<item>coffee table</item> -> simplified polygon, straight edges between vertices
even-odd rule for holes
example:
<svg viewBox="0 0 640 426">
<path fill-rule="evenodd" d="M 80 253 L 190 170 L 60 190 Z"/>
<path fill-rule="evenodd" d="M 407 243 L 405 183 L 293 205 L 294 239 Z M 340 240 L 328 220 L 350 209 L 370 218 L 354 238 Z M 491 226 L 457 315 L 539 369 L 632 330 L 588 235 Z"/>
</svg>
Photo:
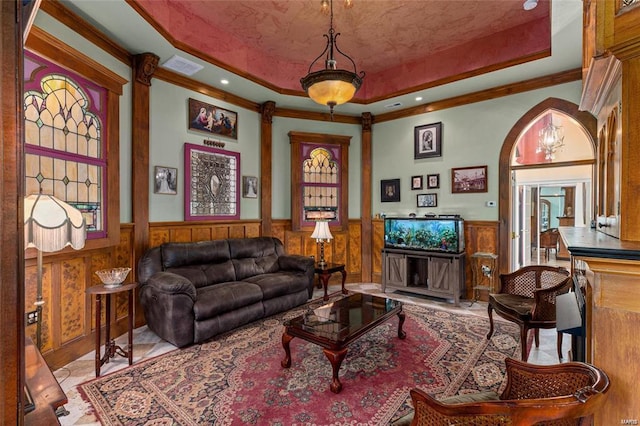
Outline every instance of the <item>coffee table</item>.
<svg viewBox="0 0 640 426">
<path fill-rule="evenodd" d="M 290 341 L 296 337 L 321 346 L 325 355 L 332 365 L 333 377 L 330 390 L 335 393 L 339 393 L 343 388 L 338 376 L 340 366 L 347 353 L 347 346 L 355 340 L 396 314 L 399 320 L 398 329 L 398 337 L 403 340 L 407 335 L 402 329 L 405 318 L 401 302 L 368 294 L 356 293 L 309 311 L 284 323 L 285 329 L 282 338 L 282 343 L 286 356 L 281 362 L 282 367 L 289 368 L 291 363 Z"/>
</svg>

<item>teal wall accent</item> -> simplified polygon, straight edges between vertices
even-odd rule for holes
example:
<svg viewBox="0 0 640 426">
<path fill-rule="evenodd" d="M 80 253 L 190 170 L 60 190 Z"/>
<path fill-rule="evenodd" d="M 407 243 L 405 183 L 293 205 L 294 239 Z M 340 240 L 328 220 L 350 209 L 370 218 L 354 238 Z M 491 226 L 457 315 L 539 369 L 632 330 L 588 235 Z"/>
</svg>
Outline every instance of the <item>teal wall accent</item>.
<svg viewBox="0 0 640 426">
<path fill-rule="evenodd" d="M 184 207 L 185 193 L 184 142 L 204 146 L 204 139 L 226 143 L 224 150 L 240 153 L 240 192 L 242 184 L 241 175 L 260 177 L 259 153 L 260 139 L 260 114 L 160 80 L 153 79 L 150 94 L 150 152 L 149 165 L 151 178 L 149 184 L 150 203 L 149 222 L 170 221 L 184 221 Z M 188 99 L 191 98 L 233 111 L 238 114 L 238 139 L 234 139 L 204 132 L 188 130 Z M 178 195 L 154 194 L 153 189 L 154 169 L 155 165 L 174 167 L 178 168 Z M 259 219 L 259 198 L 240 198 L 240 219 Z M 257 193 L 260 197 L 260 187 Z"/>
<path fill-rule="evenodd" d="M 290 145 L 288 133 L 291 131 L 349 136 L 351 137 L 349 148 L 349 205 L 348 218 L 359 218 L 361 209 L 360 197 L 361 193 L 361 126 L 348 124 L 278 117 L 273 117 L 273 154 L 272 158 L 273 164 L 272 168 L 273 172 L 272 185 L 273 189 L 272 206 L 273 219 L 291 219 L 291 185 L 290 174 L 291 166 Z M 283 169 L 287 173 L 282 173 Z"/>
<path fill-rule="evenodd" d="M 520 117 L 538 103 L 551 96 L 579 103 L 582 83 L 577 81 L 548 88 L 372 125 L 372 213 L 407 215 L 414 212 L 420 215 L 427 213 L 458 213 L 468 220 L 498 220 L 498 207 L 486 207 L 486 201 L 498 201 L 498 157 L 506 135 Z M 188 130 L 187 105 L 190 97 L 238 112 L 238 140 L 212 135 L 211 139 L 225 141 L 227 150 L 241 153 L 241 175 L 260 176 L 260 114 L 159 80 L 153 79 L 151 89 L 150 146 L 150 175 L 152 179 L 155 165 L 177 167 L 179 171 L 178 195 L 154 195 L 150 178 L 150 222 L 184 220 L 184 142 L 201 144 L 208 134 Z M 272 214 L 274 219 L 290 219 L 290 158 L 289 131 L 346 135 L 352 137 L 349 149 L 349 218 L 359 218 L 361 213 L 361 127 L 357 125 L 277 117 L 273 118 L 273 143 Z M 131 160 L 131 83 L 124 86 L 120 104 L 120 220 L 124 223 L 132 221 Z M 128 80 L 132 78 L 130 68 L 43 12 L 38 13 L 35 24 L 70 46 L 97 61 Z M 463 167 L 488 165 L 488 192 L 477 194 L 450 194 L 451 167 Z M 435 122 L 443 122 L 442 157 L 414 160 L 414 127 Z M 380 179 L 401 178 L 401 202 L 383 204 L 380 199 Z M 440 189 L 411 191 L 410 180 L 413 175 L 424 175 L 440 173 Z M 241 219 L 260 219 L 259 199 L 241 199 Z M 438 208 L 416 208 L 416 195 L 431 192 L 438 194 Z"/>
<path fill-rule="evenodd" d="M 120 149 L 120 223 L 128 223 L 132 222 L 132 180 L 131 165 L 132 159 L 131 150 L 132 120 L 132 101 L 131 94 L 132 86 L 130 82 L 132 80 L 131 68 L 78 35 L 78 34 L 49 16 L 44 11 L 39 11 L 34 24 L 63 42 L 99 63 L 115 73 L 129 81 L 123 87 L 123 93 L 120 99 L 119 111 L 120 131 L 118 136 Z"/>
<path fill-rule="evenodd" d="M 551 96 L 579 103 L 581 91 L 581 82 L 577 81 L 552 87 L 481 102 L 373 125 L 372 202 L 372 215 L 381 214 L 405 216 L 411 213 L 421 216 L 427 213 L 444 214 L 459 214 L 467 220 L 498 220 L 498 207 L 486 207 L 486 201 L 498 201 L 498 167 L 499 155 L 506 136 L 517 121 L 534 106 Z M 451 194 L 451 168 L 488 165 L 488 193 Z M 414 127 L 438 122 L 442 122 L 442 157 L 414 160 Z M 401 202 L 381 202 L 380 191 L 380 180 L 401 178 Z M 417 208 L 416 195 L 424 193 L 437 193 L 438 206 L 434 208 Z M 426 174 L 440 174 L 440 189 L 426 190 Z M 424 190 L 411 190 L 411 176 L 422 175 L 424 179 Z"/>
</svg>

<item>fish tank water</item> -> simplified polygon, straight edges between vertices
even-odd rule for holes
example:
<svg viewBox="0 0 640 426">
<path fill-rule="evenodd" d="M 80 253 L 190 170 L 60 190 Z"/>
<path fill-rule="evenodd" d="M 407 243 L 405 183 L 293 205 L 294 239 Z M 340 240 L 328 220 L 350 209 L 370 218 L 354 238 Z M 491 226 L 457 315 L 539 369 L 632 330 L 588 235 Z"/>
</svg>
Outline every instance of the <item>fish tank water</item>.
<svg viewBox="0 0 640 426">
<path fill-rule="evenodd" d="M 465 250 L 464 237 L 464 220 L 459 217 L 438 217 L 412 218 L 396 218 L 390 217 L 384 219 L 384 233 L 385 247 L 402 249 L 432 251 L 452 253 L 461 253 Z"/>
</svg>

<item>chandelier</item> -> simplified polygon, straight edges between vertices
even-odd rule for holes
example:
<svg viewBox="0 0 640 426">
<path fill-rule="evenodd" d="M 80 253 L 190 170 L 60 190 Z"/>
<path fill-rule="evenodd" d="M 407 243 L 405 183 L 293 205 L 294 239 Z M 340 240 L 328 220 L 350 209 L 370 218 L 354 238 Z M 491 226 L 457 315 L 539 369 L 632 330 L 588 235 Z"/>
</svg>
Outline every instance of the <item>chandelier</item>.
<svg viewBox="0 0 640 426">
<path fill-rule="evenodd" d="M 337 45 L 336 40 L 340 33 L 335 33 L 333 26 L 333 0 L 329 0 L 330 18 L 330 26 L 328 34 L 323 34 L 327 41 L 325 49 L 311 64 L 307 75 L 300 80 L 303 89 L 312 100 L 319 104 L 329 106 L 331 115 L 333 119 L 333 110 L 336 105 L 343 104 L 351 100 L 361 85 L 365 74 L 362 70 L 358 76 L 355 63 L 351 58 L 340 50 Z M 350 61 L 353 66 L 353 72 L 348 70 L 337 68 L 337 62 L 334 56 L 334 51 Z M 326 53 L 325 68 L 319 71 L 312 72 L 311 70 L 318 60 Z M 326 0 L 322 0 L 321 4 L 326 8 Z"/>
<path fill-rule="evenodd" d="M 551 161 L 555 159 L 555 153 L 557 149 L 564 146 L 564 130 L 562 126 L 557 126 L 553 124 L 552 116 L 549 116 L 549 122 L 545 127 L 540 130 L 537 149 L 536 148 L 536 153 L 540 153 L 544 152 L 546 161 Z"/>
</svg>

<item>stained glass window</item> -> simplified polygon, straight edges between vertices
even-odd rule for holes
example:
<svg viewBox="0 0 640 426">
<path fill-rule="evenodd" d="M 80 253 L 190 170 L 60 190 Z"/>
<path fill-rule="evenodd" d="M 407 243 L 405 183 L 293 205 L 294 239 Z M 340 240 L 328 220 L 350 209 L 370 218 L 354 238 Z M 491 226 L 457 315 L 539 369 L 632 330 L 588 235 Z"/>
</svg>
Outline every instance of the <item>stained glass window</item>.
<svg viewBox="0 0 640 426">
<path fill-rule="evenodd" d="M 332 152 L 325 148 L 315 148 L 310 152 L 309 157 L 304 160 L 303 165 L 303 185 L 304 207 L 305 209 L 321 207 L 332 207 L 337 209 L 338 203 L 339 175 L 339 168 L 337 163 L 333 158 Z"/>
<path fill-rule="evenodd" d="M 89 239 L 100 237 L 106 233 L 106 216 L 104 211 L 106 183 L 106 159 L 104 123 L 106 115 L 106 90 L 29 52 L 25 52 L 25 89 L 24 98 L 25 132 L 25 186 L 27 195 L 40 192 L 53 195 L 79 209 L 85 217 Z"/>
</svg>

